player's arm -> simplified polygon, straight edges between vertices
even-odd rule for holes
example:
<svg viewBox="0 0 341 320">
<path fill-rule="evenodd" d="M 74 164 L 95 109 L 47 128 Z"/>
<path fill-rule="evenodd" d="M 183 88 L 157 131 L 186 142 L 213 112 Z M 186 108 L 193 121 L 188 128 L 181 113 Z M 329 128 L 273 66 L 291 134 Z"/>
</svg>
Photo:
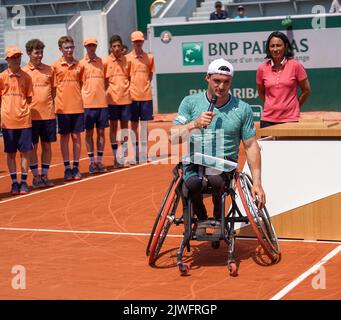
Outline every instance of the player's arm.
<svg viewBox="0 0 341 320">
<path fill-rule="evenodd" d="M 182 138 L 188 139 L 190 133 L 194 130 L 203 128 L 209 125 L 215 115 L 213 112 L 203 112 L 199 117 L 191 121 L 187 122 L 186 117 L 181 115 L 178 115 L 176 119 L 177 120 L 171 128 L 170 131 L 171 142 L 174 143 L 180 143 L 184 142 Z M 181 124 L 181 120 L 185 122 L 185 124 Z"/>
<path fill-rule="evenodd" d="M 257 141 L 255 136 L 251 138 L 243 141 L 244 148 L 246 153 L 247 161 L 248 165 L 250 169 L 253 181 L 252 194 L 254 200 L 258 199 L 258 209 L 264 208 L 266 201 L 265 193 L 262 187 L 261 178 L 261 158 L 260 149 Z"/>
<path fill-rule="evenodd" d="M 301 93 L 298 99 L 300 107 L 306 102 L 311 93 L 311 88 L 310 83 L 308 79 L 306 79 L 304 80 L 299 82 L 300 90 L 301 88 Z"/>
<path fill-rule="evenodd" d="M 181 125 L 182 124 L 175 124 L 175 125 L 170 128 L 172 129 L 182 130 L 186 130 L 190 131 L 194 129 L 200 129 L 205 127 L 209 125 L 215 115 L 213 112 L 203 112 L 199 117 L 194 120 L 189 122 L 189 123 Z"/>
<path fill-rule="evenodd" d="M 178 113 L 176 117 L 173 121 L 173 125 L 170 129 L 170 140 L 172 144 L 181 143 L 187 140 L 191 132 L 196 129 L 200 129 L 205 127 L 210 124 L 215 114 L 212 112 L 204 112 L 198 117 L 193 116 L 193 111 L 195 110 L 196 106 L 191 100 L 190 96 L 186 96 L 182 101 L 179 107 Z"/>
</svg>

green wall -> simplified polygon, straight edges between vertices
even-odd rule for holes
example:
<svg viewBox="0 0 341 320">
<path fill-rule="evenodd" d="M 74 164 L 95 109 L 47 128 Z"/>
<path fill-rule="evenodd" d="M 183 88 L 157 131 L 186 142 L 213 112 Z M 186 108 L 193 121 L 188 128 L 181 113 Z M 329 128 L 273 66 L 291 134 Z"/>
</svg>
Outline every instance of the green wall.
<svg viewBox="0 0 341 320">
<path fill-rule="evenodd" d="M 336 93 L 340 92 L 340 83 L 337 79 L 341 79 L 341 68 L 328 68 L 326 69 L 310 69 L 306 70 L 310 81 L 312 93 L 307 102 L 303 107 L 302 111 L 337 111 L 341 112 L 341 100 Z M 172 113 L 177 111 L 181 101 L 185 96 L 190 94 L 190 90 L 205 90 L 207 86 L 205 79 L 205 73 L 189 73 L 185 74 L 161 74 L 157 75 L 158 91 L 158 109 L 159 113 Z M 238 88 L 243 91 L 241 99 L 253 105 L 262 105 L 261 100 L 257 97 L 247 98 L 247 90 L 251 90 L 251 95 L 256 93 L 256 71 L 240 71 L 235 74 L 231 90 Z M 329 81 L 334 78 L 336 81 Z"/>
<path fill-rule="evenodd" d="M 150 12 L 150 7 L 154 0 L 136 0 L 137 16 L 137 20 L 138 30 L 139 30 L 145 33 L 147 30 L 147 26 L 150 22 L 151 21 Z"/>
</svg>

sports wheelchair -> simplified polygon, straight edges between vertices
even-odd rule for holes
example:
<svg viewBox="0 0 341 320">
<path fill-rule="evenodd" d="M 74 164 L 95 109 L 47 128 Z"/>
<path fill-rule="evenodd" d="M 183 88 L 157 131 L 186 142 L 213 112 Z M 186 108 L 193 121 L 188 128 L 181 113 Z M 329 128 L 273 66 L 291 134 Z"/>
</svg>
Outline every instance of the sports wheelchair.
<svg viewBox="0 0 341 320">
<path fill-rule="evenodd" d="M 270 263 L 276 263 L 280 260 L 281 254 L 277 236 L 266 207 L 260 211 L 257 207 L 257 201 L 253 200 L 251 192 L 252 184 L 252 180 L 248 174 L 234 170 L 228 173 L 230 176 L 230 184 L 225 186 L 225 190 L 221 198 L 222 204 L 221 221 L 209 219 L 203 223 L 198 223 L 198 219 L 192 213 L 192 207 L 190 199 L 184 195 L 182 191 L 183 177 L 183 165 L 180 163 L 174 167 L 173 172 L 174 177 L 167 191 L 155 220 L 148 243 L 145 255 L 149 256 L 149 264 L 153 266 L 159 255 L 163 244 L 172 225 L 184 225 L 183 239 L 177 254 L 177 264 L 181 275 L 188 275 L 190 267 L 189 264 L 183 262 L 183 255 L 185 248 L 190 252 L 190 240 L 205 241 L 211 241 L 211 245 L 213 249 L 218 249 L 222 240 L 226 242 L 227 246 L 227 265 L 231 276 L 237 276 L 238 273 L 236 261 L 234 257 L 235 241 L 235 223 L 241 223 L 250 224 L 266 256 L 270 259 Z M 227 195 L 231 195 L 231 207 L 226 215 L 225 204 Z M 236 199 L 239 196 L 246 215 L 243 215 L 237 205 Z M 182 204 L 182 215 L 177 217 L 177 208 L 181 200 Z M 210 194 L 209 186 L 208 185 L 202 194 Z"/>
</svg>

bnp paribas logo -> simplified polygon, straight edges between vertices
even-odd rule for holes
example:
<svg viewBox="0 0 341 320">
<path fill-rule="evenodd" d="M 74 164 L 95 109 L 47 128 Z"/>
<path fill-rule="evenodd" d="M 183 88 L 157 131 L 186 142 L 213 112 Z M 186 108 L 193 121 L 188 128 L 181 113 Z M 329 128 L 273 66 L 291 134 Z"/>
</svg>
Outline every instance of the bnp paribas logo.
<svg viewBox="0 0 341 320">
<path fill-rule="evenodd" d="M 193 66 L 204 65 L 204 61 L 203 48 L 204 47 L 203 42 L 185 42 L 187 43 L 182 43 L 183 61 L 183 66 Z"/>
</svg>

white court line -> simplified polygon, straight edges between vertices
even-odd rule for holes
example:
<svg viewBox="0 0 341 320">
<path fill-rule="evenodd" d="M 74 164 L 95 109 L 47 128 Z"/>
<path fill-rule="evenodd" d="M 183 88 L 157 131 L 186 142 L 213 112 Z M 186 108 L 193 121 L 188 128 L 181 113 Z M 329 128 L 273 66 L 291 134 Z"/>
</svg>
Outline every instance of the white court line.
<svg viewBox="0 0 341 320">
<path fill-rule="evenodd" d="M 281 299 L 303 281 L 311 275 L 315 273 L 319 270 L 321 266 L 328 262 L 330 260 L 340 252 L 341 252 L 341 245 L 337 247 L 328 254 L 317 263 L 301 275 L 270 299 L 271 300 L 279 300 Z"/>
<path fill-rule="evenodd" d="M 341 241 L 336 241 L 318 240 L 313 240 L 295 239 L 284 239 L 278 238 L 279 242 L 290 242 L 303 243 L 322 244 L 340 244 L 341 246 Z M 241 240 L 250 240 L 257 241 L 259 240 L 255 236 L 251 238 L 252 237 L 242 237 L 236 236 L 236 239 Z"/>
<path fill-rule="evenodd" d="M 72 186 L 76 184 L 83 183 L 88 181 L 105 177 L 115 174 L 117 174 L 131 170 L 140 168 L 156 163 L 165 161 L 165 160 L 170 158 L 168 155 L 167 157 L 143 164 L 135 165 L 135 166 L 123 169 L 119 169 L 119 170 L 91 177 L 86 178 L 81 180 L 72 182 L 62 185 L 57 186 L 50 188 L 34 192 L 5 200 L 0 201 L 0 205 L 17 200 L 18 200 L 32 196 L 43 193 L 48 192 L 66 187 Z"/>
<path fill-rule="evenodd" d="M 0 227 L 0 231 L 16 231 L 35 232 L 54 233 L 75 234 L 86 234 L 105 235 L 109 235 L 130 236 L 150 236 L 150 233 L 129 233 L 119 232 L 99 231 L 89 231 L 69 230 L 65 230 L 45 229 L 41 229 L 21 228 L 8 228 Z M 167 237 L 184 237 L 181 235 L 167 235 Z"/>
<path fill-rule="evenodd" d="M 58 163 L 50 165 L 50 168 L 62 165 L 64 165 L 64 163 Z M 0 179 L 3 178 L 8 177 L 11 175 L 9 174 L 1 176 L 0 175 Z M 78 160 L 81 161 L 82 161 L 90 158 L 87 157 L 86 158 L 82 158 Z M 22 174 L 20 173 L 22 172 L 17 172 L 18 175 Z"/>
<path fill-rule="evenodd" d="M 50 165 L 50 168 L 60 166 L 65 164 L 63 163 L 58 163 Z M 103 155 L 103 158 L 113 158 L 113 156 L 109 155 Z M 86 158 L 80 158 L 79 161 L 89 160 L 89 157 L 84 157 Z M 5 174 L 7 175 L 0 176 L 0 180 L 1 178 L 10 177 L 10 174 Z M 17 172 L 18 175 L 22 174 L 20 173 L 22 172 Z M 72 163 L 72 160 L 69 162 Z"/>
<path fill-rule="evenodd" d="M 51 229 L 26 228 L 0 227 L 0 231 L 13 231 L 32 232 L 36 232 L 49 233 L 47 232 L 55 233 L 78 234 L 85 234 L 108 235 L 113 235 L 134 236 L 150 236 L 150 233 L 135 233 L 131 232 L 131 233 L 103 231 L 97 231 L 81 230 L 83 231 L 75 230 Z M 327 241 L 302 240 L 284 239 L 280 239 L 279 242 L 295 242 L 304 243 L 327 244 L 341 244 L 341 242 Z M 257 238 L 241 237 L 236 237 L 237 240 L 254 241 L 258 241 Z M 183 237 L 182 233 L 181 235 L 172 234 L 168 234 L 167 237 L 176 238 L 181 238 Z"/>
</svg>

